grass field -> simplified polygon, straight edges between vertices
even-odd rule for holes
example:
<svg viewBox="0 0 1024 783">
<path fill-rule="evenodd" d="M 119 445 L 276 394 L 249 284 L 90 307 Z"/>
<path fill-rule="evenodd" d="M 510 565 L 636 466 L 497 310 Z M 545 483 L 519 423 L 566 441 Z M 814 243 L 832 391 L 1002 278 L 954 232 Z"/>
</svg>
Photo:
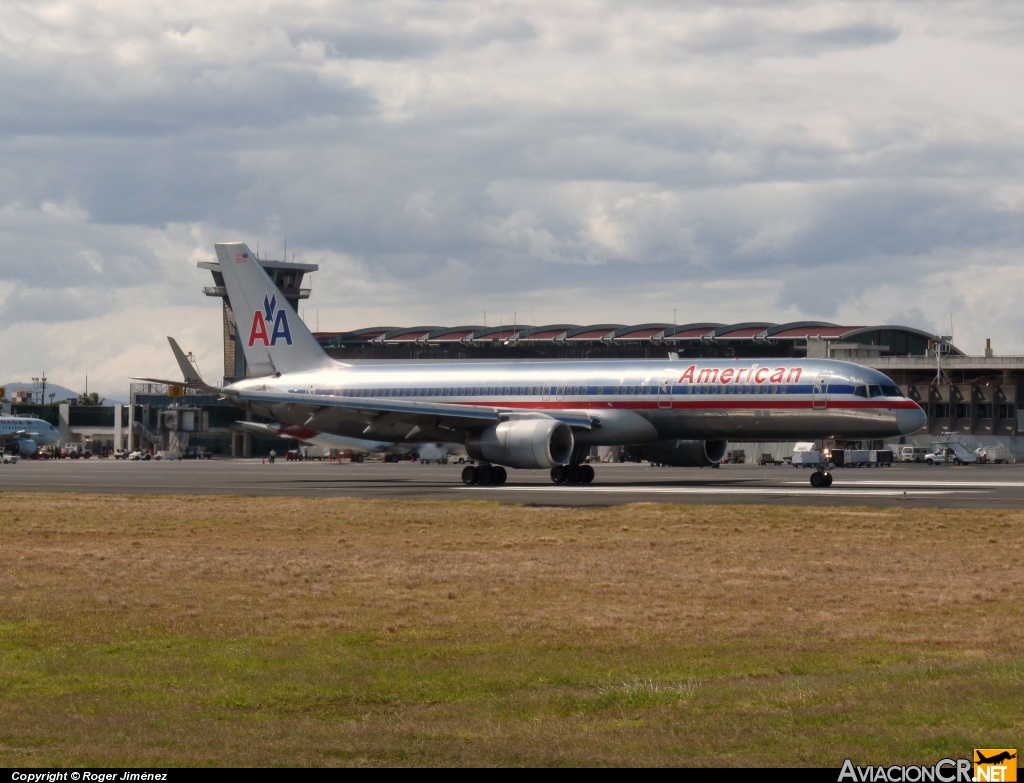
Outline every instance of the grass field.
<svg viewBox="0 0 1024 783">
<path fill-rule="evenodd" d="M 271 498 L 80 496 L 0 494 L 0 765 L 529 764 L 827 765 L 934 761 L 979 747 L 1019 747 L 1024 736 L 1024 512 L 989 512 L 637 505 L 602 509 L 536 508 L 477 503 L 430 503 Z"/>
</svg>

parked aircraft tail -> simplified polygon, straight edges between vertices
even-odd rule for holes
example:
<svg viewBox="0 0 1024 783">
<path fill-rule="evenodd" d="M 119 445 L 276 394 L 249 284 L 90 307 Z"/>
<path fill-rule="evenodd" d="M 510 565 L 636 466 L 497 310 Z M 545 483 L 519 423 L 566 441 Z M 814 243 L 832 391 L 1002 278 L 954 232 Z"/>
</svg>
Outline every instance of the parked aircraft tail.
<svg viewBox="0 0 1024 783">
<path fill-rule="evenodd" d="M 198 371 L 190 362 L 173 337 L 168 336 L 168 340 L 184 379 L 186 383 L 203 384 L 202 379 Z"/>
<path fill-rule="evenodd" d="M 328 356 L 267 274 L 245 243 L 220 243 L 215 246 L 230 305 L 234 313 L 244 354 L 252 375 L 257 376 L 300 371 L 336 364 Z"/>
</svg>

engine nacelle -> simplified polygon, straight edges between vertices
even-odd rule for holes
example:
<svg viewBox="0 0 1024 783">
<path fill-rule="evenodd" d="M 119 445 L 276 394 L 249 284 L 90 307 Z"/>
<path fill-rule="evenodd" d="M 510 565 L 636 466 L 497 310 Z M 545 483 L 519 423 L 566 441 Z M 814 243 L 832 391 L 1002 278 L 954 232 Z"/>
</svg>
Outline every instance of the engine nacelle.
<svg viewBox="0 0 1024 783">
<path fill-rule="evenodd" d="M 724 440 L 660 440 L 637 447 L 644 458 L 651 462 L 677 467 L 704 467 L 718 464 L 725 456 L 728 442 Z"/>
<path fill-rule="evenodd" d="M 38 449 L 36 442 L 30 439 L 16 439 L 13 443 L 9 444 L 8 451 L 13 454 L 23 457 L 27 457 L 36 453 Z"/>
<path fill-rule="evenodd" d="M 536 469 L 551 468 L 569 462 L 575 443 L 570 425 L 548 418 L 507 420 L 489 427 L 477 435 L 471 436 L 466 443 L 467 452 L 472 458 L 517 468 Z"/>
</svg>

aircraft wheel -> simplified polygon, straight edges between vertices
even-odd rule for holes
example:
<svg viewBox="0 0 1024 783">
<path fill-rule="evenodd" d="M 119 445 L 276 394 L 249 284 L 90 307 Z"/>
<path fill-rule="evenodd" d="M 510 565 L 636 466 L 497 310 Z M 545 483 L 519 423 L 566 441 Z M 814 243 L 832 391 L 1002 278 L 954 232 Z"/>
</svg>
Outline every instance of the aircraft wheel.
<svg viewBox="0 0 1024 783">
<path fill-rule="evenodd" d="M 550 474 L 553 483 L 560 484 L 566 482 L 566 472 L 564 467 L 560 466 L 556 466 L 551 469 Z"/>
<path fill-rule="evenodd" d="M 489 465 L 481 465 L 478 469 L 478 484 L 488 486 L 494 483 L 494 473 L 493 468 Z"/>
<path fill-rule="evenodd" d="M 465 485 L 472 485 L 477 483 L 478 479 L 477 470 L 475 466 L 470 465 L 465 467 L 462 472 L 462 479 Z"/>
<path fill-rule="evenodd" d="M 569 465 L 566 470 L 566 483 L 575 484 L 579 484 L 581 479 L 581 473 L 580 466 L 576 465 Z"/>
<path fill-rule="evenodd" d="M 823 475 L 823 481 L 822 486 L 826 488 L 831 486 L 833 482 L 833 477 L 830 472 Z"/>
<path fill-rule="evenodd" d="M 595 477 L 595 472 L 592 466 L 588 465 L 582 465 L 580 469 L 581 471 L 581 483 L 588 484 L 592 483 Z"/>
<path fill-rule="evenodd" d="M 497 465 L 493 470 L 493 476 L 492 480 L 494 485 L 499 486 L 504 484 L 507 479 L 507 472 L 505 468 Z"/>
<path fill-rule="evenodd" d="M 816 471 L 811 474 L 810 478 L 810 482 L 811 486 L 815 488 L 819 488 L 823 486 L 824 482 L 824 474 L 818 471 Z"/>
</svg>

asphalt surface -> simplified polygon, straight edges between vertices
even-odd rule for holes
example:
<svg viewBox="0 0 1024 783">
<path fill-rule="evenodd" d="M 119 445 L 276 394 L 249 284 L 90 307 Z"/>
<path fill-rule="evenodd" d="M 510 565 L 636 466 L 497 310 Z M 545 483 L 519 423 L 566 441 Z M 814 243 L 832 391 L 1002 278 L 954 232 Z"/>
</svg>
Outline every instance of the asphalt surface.
<svg viewBox="0 0 1024 783">
<path fill-rule="evenodd" d="M 717 469 L 655 468 L 645 464 L 595 464 L 596 480 L 589 486 L 552 485 L 546 471 L 510 470 L 508 483 L 501 487 L 465 487 L 460 480 L 462 465 L 303 462 L 264 464 L 260 459 L 165 462 L 131 462 L 96 459 L 87 460 L 21 461 L 15 465 L 0 465 L 0 491 L 119 493 L 144 494 L 216 494 L 454 500 L 490 500 L 506 503 L 567 506 L 608 505 L 639 502 L 676 503 L 716 503 L 985 508 L 1024 509 L 1024 464 L 961 466 L 897 465 L 891 468 L 837 469 L 831 489 L 815 489 L 809 486 L 810 470 L 783 466 L 727 465 Z"/>
</svg>

